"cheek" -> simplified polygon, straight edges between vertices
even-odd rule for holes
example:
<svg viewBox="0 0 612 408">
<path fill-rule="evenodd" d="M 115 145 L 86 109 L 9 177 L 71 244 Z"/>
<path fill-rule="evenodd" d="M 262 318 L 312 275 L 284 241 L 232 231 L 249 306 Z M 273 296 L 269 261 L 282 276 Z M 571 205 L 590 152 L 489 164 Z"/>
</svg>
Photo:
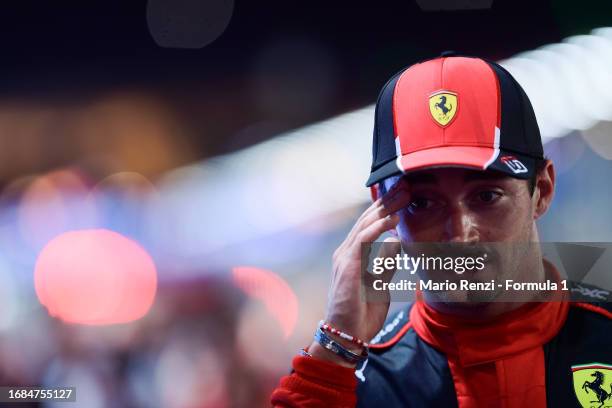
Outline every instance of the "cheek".
<svg viewBox="0 0 612 408">
<path fill-rule="evenodd" d="M 485 211 L 475 211 L 473 216 L 481 237 L 481 241 L 493 242 L 508 241 L 529 241 L 529 233 L 533 224 L 531 202 L 527 197 L 520 196 L 508 199 L 493 209 Z"/>
</svg>

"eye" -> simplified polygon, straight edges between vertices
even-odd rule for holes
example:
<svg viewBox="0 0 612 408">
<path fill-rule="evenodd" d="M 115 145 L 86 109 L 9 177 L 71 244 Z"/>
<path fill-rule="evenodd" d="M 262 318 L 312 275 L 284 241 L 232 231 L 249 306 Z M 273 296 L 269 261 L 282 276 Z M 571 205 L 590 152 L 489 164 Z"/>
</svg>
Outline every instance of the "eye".
<svg viewBox="0 0 612 408">
<path fill-rule="evenodd" d="M 478 192 L 476 196 L 476 200 L 480 203 L 489 204 L 494 202 L 498 200 L 502 195 L 501 193 L 494 191 L 490 190 L 486 190 L 484 191 Z"/>
<path fill-rule="evenodd" d="M 436 204 L 436 202 L 430 199 L 422 197 L 417 197 L 410 202 L 408 206 L 408 210 L 412 213 L 413 213 L 426 210 L 433 208 Z"/>
</svg>

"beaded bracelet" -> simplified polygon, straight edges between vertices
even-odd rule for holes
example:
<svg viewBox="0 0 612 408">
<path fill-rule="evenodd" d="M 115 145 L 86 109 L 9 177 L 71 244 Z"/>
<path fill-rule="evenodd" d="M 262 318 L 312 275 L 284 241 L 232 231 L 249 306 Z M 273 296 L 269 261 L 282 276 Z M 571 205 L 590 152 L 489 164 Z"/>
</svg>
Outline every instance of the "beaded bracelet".
<svg viewBox="0 0 612 408">
<path fill-rule="evenodd" d="M 323 330 L 338 336 L 343 339 L 350 341 L 359 346 L 367 348 L 369 344 L 358 338 L 344 332 L 332 326 L 328 323 L 322 320 L 319 323 L 319 327 Z"/>
</svg>

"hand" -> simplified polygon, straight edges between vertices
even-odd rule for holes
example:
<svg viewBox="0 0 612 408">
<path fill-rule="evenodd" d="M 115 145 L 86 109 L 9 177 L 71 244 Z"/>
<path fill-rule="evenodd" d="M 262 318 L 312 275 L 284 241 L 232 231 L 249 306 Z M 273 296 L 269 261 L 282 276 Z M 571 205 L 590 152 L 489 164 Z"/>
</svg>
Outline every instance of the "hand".
<svg viewBox="0 0 612 408">
<path fill-rule="evenodd" d="M 383 197 L 377 200 L 362 213 L 345 240 L 333 254 L 333 272 L 329 291 L 326 321 L 336 328 L 368 342 L 382 328 L 389 309 L 389 292 L 383 301 L 367 302 L 362 296 L 362 278 L 361 274 L 362 244 L 376 241 L 383 233 L 396 227 L 399 221 L 397 211 L 407 205 L 410 199 L 410 194 L 405 183 L 402 179 Z M 314 341 L 308 350 L 314 356 L 349 367 L 354 366 L 321 346 Z M 401 246 L 398 238 L 387 238 L 378 255 L 393 257 L 400 252 Z M 334 340 L 338 341 L 351 350 L 360 353 L 360 348 L 352 343 L 334 336 Z M 395 271 L 387 271 L 384 280 L 390 280 Z"/>
</svg>

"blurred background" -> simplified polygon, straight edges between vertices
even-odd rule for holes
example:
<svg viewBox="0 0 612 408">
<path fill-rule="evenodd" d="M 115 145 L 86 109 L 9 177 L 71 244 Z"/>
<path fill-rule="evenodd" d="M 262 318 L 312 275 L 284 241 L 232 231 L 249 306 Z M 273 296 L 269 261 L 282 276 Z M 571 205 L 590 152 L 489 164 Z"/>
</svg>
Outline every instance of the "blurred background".
<svg viewBox="0 0 612 408">
<path fill-rule="evenodd" d="M 567 1 L 435 0 L 381 1 L 366 6 L 355 2 L 253 2 L 224 0 L 153 0 L 121 2 L 10 2 L 0 9 L 0 385 L 77 386 L 77 407 L 263 407 L 296 351 L 310 342 L 314 327 L 324 312 L 331 255 L 370 198 L 364 184 L 369 172 L 373 107 L 378 91 L 390 76 L 407 65 L 449 49 L 500 61 L 521 83 L 532 100 L 545 141 L 546 154 L 555 162 L 559 174 L 557 195 L 552 208 L 540 224 L 544 241 L 612 241 L 612 3 L 604 0 Z M 61 406 L 50 403 L 30 406 Z"/>
</svg>

